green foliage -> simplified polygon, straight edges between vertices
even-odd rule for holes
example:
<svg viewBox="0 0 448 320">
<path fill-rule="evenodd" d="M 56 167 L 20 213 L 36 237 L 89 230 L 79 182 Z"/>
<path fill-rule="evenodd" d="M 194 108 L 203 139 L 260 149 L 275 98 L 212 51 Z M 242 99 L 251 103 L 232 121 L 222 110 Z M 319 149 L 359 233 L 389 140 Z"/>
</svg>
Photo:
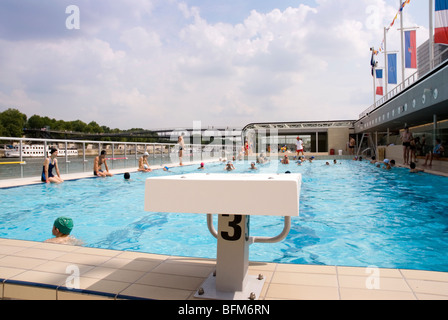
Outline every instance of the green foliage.
<svg viewBox="0 0 448 320">
<path fill-rule="evenodd" d="M 23 129 L 27 121 L 27 116 L 16 109 L 10 108 L 0 114 L 0 132 L 2 136 L 11 137 L 22 137 L 23 133 Z"/>
<path fill-rule="evenodd" d="M 85 134 L 98 134 L 98 137 L 93 140 L 108 141 L 137 142 L 158 142 L 158 136 L 156 132 L 145 133 L 145 137 L 132 136 L 132 133 L 146 131 L 141 128 L 135 128 L 128 130 L 112 129 L 106 126 L 102 126 L 93 121 L 87 124 L 80 120 L 71 121 L 57 120 L 53 118 L 43 117 L 36 114 L 27 119 L 27 116 L 16 109 L 8 109 L 0 114 L 0 136 L 9 137 L 23 137 L 23 128 L 38 130 L 44 129 L 54 131 L 58 131 L 62 134 L 65 132 Z M 107 134 L 113 136 L 101 136 Z M 119 136 L 124 134 L 127 136 Z"/>
</svg>

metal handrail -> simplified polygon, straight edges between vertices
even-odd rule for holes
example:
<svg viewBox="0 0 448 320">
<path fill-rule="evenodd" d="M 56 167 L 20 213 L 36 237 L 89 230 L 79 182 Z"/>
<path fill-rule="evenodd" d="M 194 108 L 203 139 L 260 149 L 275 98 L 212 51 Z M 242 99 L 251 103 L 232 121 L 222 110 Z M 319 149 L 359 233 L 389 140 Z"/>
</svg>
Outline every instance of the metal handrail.
<svg viewBox="0 0 448 320">
<path fill-rule="evenodd" d="M 91 144 L 114 144 L 137 145 L 162 145 L 167 146 L 174 145 L 177 143 L 157 143 L 137 142 L 133 142 L 111 141 L 101 141 L 79 140 L 56 139 L 29 138 L 6 137 L 0 137 L 0 141 L 21 141 L 42 142 L 46 142 L 73 143 L 80 144 L 84 143 Z M 188 144 L 190 146 L 200 146 L 202 145 Z"/>
<path fill-rule="evenodd" d="M 290 231 L 291 227 L 291 217 L 289 216 L 285 216 L 284 219 L 284 227 L 282 231 L 278 236 L 274 237 L 249 237 L 249 242 L 250 244 L 257 243 L 275 243 L 280 242 L 286 238 Z M 213 237 L 218 238 L 218 234 L 216 230 L 213 225 L 213 215 L 211 214 L 207 214 L 207 225 L 209 230 Z"/>
<path fill-rule="evenodd" d="M 87 151 L 87 145 L 93 145 L 90 156 L 98 155 L 102 149 L 107 149 L 111 154 L 111 161 L 120 159 L 115 159 L 117 151 L 116 145 L 125 147 L 117 153 L 123 154 L 125 160 L 136 161 L 145 151 L 153 155 L 151 157 L 154 164 L 158 162 L 162 167 L 166 162 L 167 156 L 172 160 L 167 162 L 171 164 L 173 160 L 171 157 L 178 152 L 177 145 L 177 141 L 172 143 L 157 143 L 135 142 L 109 141 L 76 140 L 64 139 L 26 138 L 8 137 L 0 137 L 0 141 L 8 142 L 15 145 L 19 150 L 18 159 L 14 164 L 20 164 L 22 168 L 28 164 L 24 160 L 26 156 L 23 149 L 23 144 L 44 144 L 44 151 L 42 157 L 40 154 L 36 158 L 43 157 L 47 157 L 46 151 L 49 146 L 56 144 L 66 144 L 60 147 L 61 151 L 65 149 L 65 163 L 71 163 L 68 153 L 69 144 L 73 144 L 80 150 L 82 150 L 82 156 L 79 156 L 82 162 L 86 163 L 89 155 Z M 230 149 L 228 145 L 212 143 L 208 145 L 200 144 L 185 144 L 185 149 L 187 153 L 184 157 L 184 161 L 190 161 L 188 159 L 195 161 L 201 161 L 210 157 L 226 157 L 230 154 L 236 154 L 237 146 L 232 145 Z M 21 169 L 20 178 L 24 177 L 23 169 Z M 110 146 L 111 148 L 105 148 L 102 146 Z M 128 159 L 129 154 L 133 156 Z"/>
<path fill-rule="evenodd" d="M 362 118 L 376 109 L 387 101 L 398 95 L 401 92 L 413 84 L 419 79 L 418 72 L 419 71 L 417 71 L 409 77 L 404 80 L 404 81 L 388 92 L 383 96 L 379 99 L 367 109 L 359 115 L 359 119 L 361 119 Z"/>
<path fill-rule="evenodd" d="M 290 231 L 291 227 L 291 217 L 289 216 L 285 216 L 284 219 L 284 227 L 282 231 L 278 236 L 274 237 L 250 237 L 251 239 L 251 243 L 275 243 L 280 242 L 286 238 Z"/>
</svg>

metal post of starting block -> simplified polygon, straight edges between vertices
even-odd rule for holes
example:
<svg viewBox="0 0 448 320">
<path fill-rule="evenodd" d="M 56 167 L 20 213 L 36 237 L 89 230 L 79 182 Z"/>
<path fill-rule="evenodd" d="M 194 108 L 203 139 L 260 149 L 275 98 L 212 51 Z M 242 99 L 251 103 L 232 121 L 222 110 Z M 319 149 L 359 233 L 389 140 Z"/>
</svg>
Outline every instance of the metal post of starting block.
<svg viewBox="0 0 448 320">
<path fill-rule="evenodd" d="M 242 291 L 247 282 L 247 277 L 249 249 L 249 216 L 237 215 L 219 215 L 218 222 L 218 236 L 217 257 L 216 280 L 216 286 L 218 290 L 231 292 L 232 291 Z"/>
</svg>

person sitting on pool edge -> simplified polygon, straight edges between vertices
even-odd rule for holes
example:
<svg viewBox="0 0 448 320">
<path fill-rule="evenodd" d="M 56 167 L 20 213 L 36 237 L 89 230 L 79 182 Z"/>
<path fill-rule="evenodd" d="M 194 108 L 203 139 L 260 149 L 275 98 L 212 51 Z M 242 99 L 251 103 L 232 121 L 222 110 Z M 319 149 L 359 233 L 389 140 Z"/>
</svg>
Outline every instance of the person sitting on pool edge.
<svg viewBox="0 0 448 320">
<path fill-rule="evenodd" d="M 58 154 L 58 150 L 55 148 L 51 148 L 50 153 L 50 157 L 46 158 L 44 162 L 41 178 L 41 181 L 47 183 L 60 183 L 64 182 L 62 178 L 60 176 L 57 159 Z M 53 175 L 53 167 L 56 171 L 57 177 Z"/>
<path fill-rule="evenodd" d="M 438 159 L 442 156 L 444 151 L 444 147 L 442 145 L 441 140 L 437 138 L 436 140 L 436 144 L 432 152 L 428 153 L 426 156 L 425 162 L 423 165 L 423 166 L 427 166 L 428 164 L 428 160 L 430 161 L 429 166 L 432 166 L 432 162 L 434 158 Z"/>
<path fill-rule="evenodd" d="M 71 231 L 72 231 L 74 226 L 72 218 L 62 217 L 58 217 L 54 222 L 52 230 L 52 234 L 56 237 L 46 240 L 45 243 L 51 243 L 58 244 L 73 245 L 80 244 L 80 241 L 70 235 Z"/>
<path fill-rule="evenodd" d="M 94 160 L 94 165 L 93 174 L 96 176 L 102 177 L 113 176 L 113 174 L 109 172 L 109 170 L 106 159 L 106 151 L 104 150 L 102 150 L 100 156 L 97 156 Z M 105 166 L 106 171 L 104 172 L 102 169 L 102 164 L 106 165 Z"/>
<path fill-rule="evenodd" d="M 149 157 L 149 153 L 147 152 L 145 152 L 141 158 L 140 156 L 139 162 L 139 166 L 138 171 L 143 172 L 150 172 L 152 171 L 149 165 L 147 158 Z"/>
</svg>

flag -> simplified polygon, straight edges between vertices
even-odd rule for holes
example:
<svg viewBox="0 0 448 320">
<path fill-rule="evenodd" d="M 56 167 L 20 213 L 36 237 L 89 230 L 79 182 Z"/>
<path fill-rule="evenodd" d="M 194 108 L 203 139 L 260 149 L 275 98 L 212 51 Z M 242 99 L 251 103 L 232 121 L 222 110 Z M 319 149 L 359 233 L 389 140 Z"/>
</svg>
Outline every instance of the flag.
<svg viewBox="0 0 448 320">
<path fill-rule="evenodd" d="M 383 70 L 381 69 L 377 69 L 375 70 L 376 76 L 376 95 L 384 95 L 383 90 L 383 85 L 382 81 L 383 77 Z"/>
<path fill-rule="evenodd" d="M 416 31 L 414 30 L 412 31 L 405 31 L 405 67 L 407 68 L 416 69 L 417 67 L 417 56 L 416 35 Z"/>
<path fill-rule="evenodd" d="M 394 52 L 393 54 L 389 54 L 387 55 L 388 63 L 388 83 L 391 84 L 397 84 L 397 56 Z"/>
<path fill-rule="evenodd" d="M 437 43 L 448 44 L 448 0 L 435 0 L 435 23 L 434 42 Z"/>
</svg>

